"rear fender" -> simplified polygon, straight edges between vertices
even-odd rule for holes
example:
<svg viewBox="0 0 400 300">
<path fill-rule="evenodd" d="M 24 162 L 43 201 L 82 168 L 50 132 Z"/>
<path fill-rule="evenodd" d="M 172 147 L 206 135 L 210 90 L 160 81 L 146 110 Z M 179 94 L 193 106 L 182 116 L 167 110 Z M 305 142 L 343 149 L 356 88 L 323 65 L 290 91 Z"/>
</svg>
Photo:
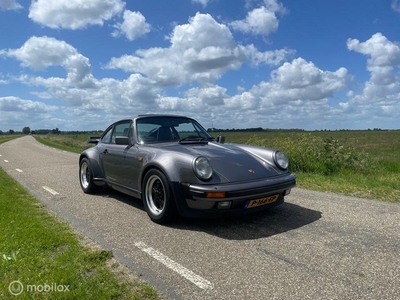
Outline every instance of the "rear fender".
<svg viewBox="0 0 400 300">
<path fill-rule="evenodd" d="M 83 158 L 87 158 L 89 160 L 91 169 L 93 176 L 93 180 L 96 181 L 102 181 L 106 178 L 104 178 L 104 173 L 100 165 L 98 156 L 96 151 L 95 151 L 91 148 L 89 148 L 80 155 L 79 162 L 80 163 Z"/>
</svg>

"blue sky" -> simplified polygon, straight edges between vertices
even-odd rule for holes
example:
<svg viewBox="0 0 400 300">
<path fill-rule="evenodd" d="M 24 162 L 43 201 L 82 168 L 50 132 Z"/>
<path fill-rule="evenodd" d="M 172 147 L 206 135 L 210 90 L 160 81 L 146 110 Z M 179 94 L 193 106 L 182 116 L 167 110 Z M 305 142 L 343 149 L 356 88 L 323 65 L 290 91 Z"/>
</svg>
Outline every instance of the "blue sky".
<svg viewBox="0 0 400 300">
<path fill-rule="evenodd" d="M 5 132 L 11 129 L 19 131 L 27 125 L 32 129 L 57 128 L 63 131 L 103 129 L 115 120 L 146 113 L 167 113 L 188 115 L 200 121 L 204 127 L 231 128 L 261 127 L 266 128 L 300 128 L 308 130 L 333 129 L 400 129 L 400 0 L 302 0 L 170 0 L 166 1 L 78 0 L 0 0 L 0 130 Z"/>
</svg>

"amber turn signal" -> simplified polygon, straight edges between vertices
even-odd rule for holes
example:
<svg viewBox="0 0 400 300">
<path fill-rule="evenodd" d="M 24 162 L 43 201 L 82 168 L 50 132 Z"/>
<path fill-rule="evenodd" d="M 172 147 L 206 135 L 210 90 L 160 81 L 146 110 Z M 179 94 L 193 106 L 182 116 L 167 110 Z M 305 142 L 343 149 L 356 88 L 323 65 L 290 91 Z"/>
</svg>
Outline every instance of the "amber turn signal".
<svg viewBox="0 0 400 300">
<path fill-rule="evenodd" d="M 225 196 L 225 192 L 218 191 L 214 192 L 215 191 L 211 192 L 207 192 L 206 195 L 207 198 L 225 198 L 226 194 Z"/>
</svg>

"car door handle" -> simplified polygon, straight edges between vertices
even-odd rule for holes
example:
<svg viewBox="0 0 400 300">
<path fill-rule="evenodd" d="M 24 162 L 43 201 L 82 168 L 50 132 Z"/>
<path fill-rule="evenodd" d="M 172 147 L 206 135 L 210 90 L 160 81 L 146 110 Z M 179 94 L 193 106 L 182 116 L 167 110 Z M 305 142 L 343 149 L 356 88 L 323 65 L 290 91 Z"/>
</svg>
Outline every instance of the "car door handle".
<svg viewBox="0 0 400 300">
<path fill-rule="evenodd" d="M 103 154 L 108 154 L 108 150 L 106 148 L 103 152 Z"/>
</svg>

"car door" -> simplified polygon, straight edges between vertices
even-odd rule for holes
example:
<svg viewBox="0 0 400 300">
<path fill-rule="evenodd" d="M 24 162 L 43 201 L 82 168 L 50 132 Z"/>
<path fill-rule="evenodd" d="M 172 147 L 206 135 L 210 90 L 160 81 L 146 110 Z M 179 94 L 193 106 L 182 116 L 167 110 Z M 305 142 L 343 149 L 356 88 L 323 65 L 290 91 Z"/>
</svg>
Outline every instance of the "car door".
<svg viewBox="0 0 400 300">
<path fill-rule="evenodd" d="M 127 152 L 130 148 L 129 137 L 129 131 L 131 127 L 131 121 L 122 121 L 122 122 L 115 124 L 111 131 L 109 139 L 104 145 L 101 156 L 102 160 L 104 173 L 107 181 L 121 185 L 124 185 L 124 174 L 126 174 L 129 167 L 125 162 L 125 157 Z M 122 140 L 123 142 L 126 137 L 126 143 L 121 143 Z"/>
<path fill-rule="evenodd" d="M 138 156 L 138 145 L 134 141 L 134 128 L 133 123 L 129 123 L 129 127 L 121 126 L 121 128 L 124 131 L 123 136 L 127 135 L 129 141 L 124 149 L 122 154 L 117 161 L 116 172 L 115 176 L 116 176 L 118 183 L 122 185 L 130 190 L 134 191 L 138 191 L 138 187 L 137 185 L 140 169 L 142 165 L 141 161 Z M 118 134 L 115 138 L 118 139 Z M 118 127 L 116 131 L 118 132 Z M 118 144 L 118 141 L 115 142 Z"/>
</svg>

